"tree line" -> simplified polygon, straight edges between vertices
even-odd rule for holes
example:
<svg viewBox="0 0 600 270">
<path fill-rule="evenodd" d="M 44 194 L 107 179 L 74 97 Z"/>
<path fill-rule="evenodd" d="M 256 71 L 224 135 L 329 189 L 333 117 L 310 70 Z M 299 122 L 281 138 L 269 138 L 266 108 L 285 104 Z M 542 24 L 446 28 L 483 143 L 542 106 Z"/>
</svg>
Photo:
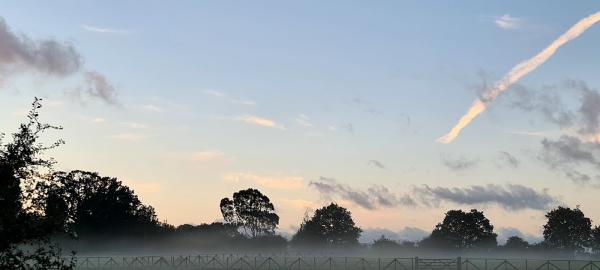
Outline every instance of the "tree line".
<svg viewBox="0 0 600 270">
<path fill-rule="evenodd" d="M 98 248 L 114 239 L 123 239 L 145 246 L 157 241 L 168 246 L 186 246 L 204 250 L 223 250 L 271 248 L 279 250 L 293 249 L 338 248 L 364 249 L 358 240 L 363 230 L 355 224 L 349 210 L 335 203 L 328 204 L 306 216 L 290 240 L 278 234 L 279 217 L 271 200 L 259 190 L 251 188 L 235 192 L 231 198 L 223 198 L 218 205 L 223 217 L 222 221 L 197 225 L 187 224 L 176 226 L 160 221 L 151 206 L 143 204 L 133 190 L 114 177 L 101 176 L 97 173 L 79 170 L 65 172 L 53 170 L 55 161 L 45 156 L 46 152 L 63 144 L 62 139 L 46 145 L 41 142 L 40 136 L 49 131 L 62 129 L 39 121 L 40 100 L 36 99 L 28 116 L 28 122 L 21 124 L 8 143 L 3 143 L 4 135 L 0 135 L 0 225 L 0 268 L 28 269 L 32 262 L 40 268 L 72 269 L 72 261 L 65 260 L 56 242 L 79 241 L 93 243 Z M 529 243 L 518 236 L 511 236 L 504 245 L 499 246 L 494 227 L 481 210 L 450 210 L 426 239 L 416 242 L 398 242 L 382 237 L 369 244 L 369 249 L 390 251 L 431 249 L 446 250 L 477 250 L 481 251 L 514 250 L 518 251 L 537 250 L 582 251 L 587 248 L 600 249 L 600 226 L 592 227 L 592 223 L 579 208 L 557 207 L 546 214 L 547 221 L 543 228 L 544 240 L 539 243 Z"/>
</svg>

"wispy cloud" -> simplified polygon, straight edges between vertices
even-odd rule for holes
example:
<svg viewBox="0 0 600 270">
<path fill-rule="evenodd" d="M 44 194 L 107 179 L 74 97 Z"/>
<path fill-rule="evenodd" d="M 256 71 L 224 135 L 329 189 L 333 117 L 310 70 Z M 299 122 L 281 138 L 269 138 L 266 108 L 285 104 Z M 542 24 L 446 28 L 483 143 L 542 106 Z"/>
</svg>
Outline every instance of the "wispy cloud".
<svg viewBox="0 0 600 270">
<path fill-rule="evenodd" d="M 231 103 L 249 106 L 256 106 L 256 102 L 252 100 L 242 99 L 229 96 L 228 94 L 223 92 L 211 89 L 210 89 L 202 91 L 206 94 L 213 97 L 218 98 L 224 99 Z"/>
<path fill-rule="evenodd" d="M 152 104 L 146 104 L 138 106 L 138 108 L 144 111 L 148 112 L 161 113 L 165 111 L 160 107 L 156 105 Z"/>
<path fill-rule="evenodd" d="M 237 183 L 250 183 L 261 187 L 275 189 L 288 189 L 295 190 L 303 188 L 305 184 L 304 178 L 299 176 L 290 176 L 277 174 L 273 175 L 260 175 L 249 173 L 231 173 L 224 176 L 223 179 L 228 182 Z"/>
<path fill-rule="evenodd" d="M 508 152 L 504 151 L 499 151 L 498 153 L 500 161 L 510 166 L 511 167 L 516 168 L 520 165 L 520 161 L 514 156 Z"/>
<path fill-rule="evenodd" d="M 281 129 L 285 129 L 285 128 L 277 123 L 273 120 L 265 118 L 252 115 L 243 115 L 236 118 L 238 120 L 244 122 L 248 124 L 261 126 L 271 128 Z"/>
<path fill-rule="evenodd" d="M 313 125 L 311 122 L 311 120 L 307 115 L 303 114 L 299 114 L 295 119 L 295 121 L 298 125 L 306 127 L 312 127 Z"/>
<path fill-rule="evenodd" d="M 385 170 L 386 168 L 386 166 L 381 162 L 377 160 L 370 160 L 369 159 L 368 164 L 377 168 Z"/>
<path fill-rule="evenodd" d="M 494 22 L 498 27 L 506 30 L 517 29 L 521 28 L 523 23 L 523 19 L 518 18 L 514 17 L 509 14 L 505 14 L 505 15 L 494 18 Z"/>
<path fill-rule="evenodd" d="M 105 28 L 82 24 L 81 27 L 84 30 L 90 32 L 100 33 L 107 34 L 130 34 L 131 32 L 127 30 L 117 29 Z"/>
<path fill-rule="evenodd" d="M 447 157 L 443 157 L 442 160 L 443 165 L 454 171 L 460 171 L 464 170 L 469 169 L 477 165 L 478 161 L 479 160 L 471 160 L 466 158 L 462 156 L 456 158 Z"/>
</svg>

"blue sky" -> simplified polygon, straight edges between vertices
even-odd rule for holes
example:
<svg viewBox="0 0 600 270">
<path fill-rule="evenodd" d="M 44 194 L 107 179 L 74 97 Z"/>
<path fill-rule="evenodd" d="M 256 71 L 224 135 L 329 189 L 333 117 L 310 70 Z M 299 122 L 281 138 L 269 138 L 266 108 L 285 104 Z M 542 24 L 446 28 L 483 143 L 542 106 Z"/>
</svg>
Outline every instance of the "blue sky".
<svg viewBox="0 0 600 270">
<path fill-rule="evenodd" d="M 541 141 L 545 138 L 552 142 L 576 130 L 547 121 L 536 111 L 511 107 L 520 97 L 506 93 L 449 145 L 436 144 L 433 140 L 446 133 L 477 97 L 482 80 L 491 84 L 518 63 L 533 56 L 579 20 L 599 10 L 598 1 L 449 1 L 445 2 L 387 1 L 372 3 L 361 1 L 263 1 L 259 2 L 183 1 L 168 3 L 161 1 L 57 1 L 49 2 L 21 1 L 0 4 L 2 18 L 11 30 L 35 40 L 48 39 L 71 43 L 83 60 L 83 70 L 64 76 L 49 76 L 25 69 L 0 74 L 0 131 L 11 132 L 34 96 L 46 97 L 44 119 L 63 125 L 67 145 L 55 153 L 62 169 L 86 169 L 117 177 L 135 188 L 143 200 L 155 206 L 160 217 L 176 224 L 210 222 L 219 219 L 218 200 L 242 188 L 254 185 L 273 198 L 282 217 L 281 230 L 290 231 L 301 221 L 304 211 L 335 199 L 351 209 L 363 228 L 383 227 L 396 231 L 408 226 L 431 230 L 449 208 L 483 208 L 498 228 L 515 227 L 527 234 L 540 234 L 544 209 L 558 204 L 579 205 L 593 219 L 599 221 L 595 183 L 575 183 L 565 174 L 574 170 L 596 178 L 596 165 L 577 161 L 567 168 L 555 168 L 545 162 Z M 556 92 L 575 113 L 581 100 L 562 86 L 567 79 L 585 82 L 590 89 L 600 89 L 599 25 L 560 49 L 549 61 L 520 81 L 522 88 L 542 90 L 557 84 Z M 111 104 L 92 96 L 74 99 L 72 93 L 85 81 L 82 75 L 91 69 L 106 77 L 116 92 L 116 101 Z M 538 200 L 546 194 L 554 200 L 541 206 L 514 206 L 506 199 L 521 200 L 530 193 L 516 191 L 507 185 L 517 185 L 531 189 Z M 393 203 L 389 206 L 376 201 L 372 187 L 384 187 L 395 196 L 409 195 L 416 204 Z M 500 195 L 486 193 L 475 199 L 468 188 L 493 185 Z M 468 198 L 448 197 L 431 190 L 438 188 L 458 188 Z M 336 186 L 336 192 L 328 193 L 318 189 L 315 182 Z M 350 194 L 367 195 L 372 205 L 363 204 Z M 509 156 L 517 160 L 516 165 L 506 161 Z M 586 141 L 592 150 L 598 142 Z"/>
</svg>

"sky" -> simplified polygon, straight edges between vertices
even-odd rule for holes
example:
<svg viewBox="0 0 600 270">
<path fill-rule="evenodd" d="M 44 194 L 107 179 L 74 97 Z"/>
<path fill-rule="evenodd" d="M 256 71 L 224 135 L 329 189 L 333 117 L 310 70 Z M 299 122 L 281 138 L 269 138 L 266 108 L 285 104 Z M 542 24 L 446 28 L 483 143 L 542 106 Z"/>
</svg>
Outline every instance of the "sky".
<svg viewBox="0 0 600 270">
<path fill-rule="evenodd" d="M 416 240 L 431 231 L 449 209 L 482 209 L 503 239 L 515 233 L 532 240 L 540 239 L 545 212 L 560 205 L 580 208 L 600 226 L 599 190 L 600 186 L 600 53 L 600 25 L 593 26 L 560 49 L 547 61 L 504 92 L 450 144 L 437 143 L 436 139 L 447 133 L 477 98 L 485 97 L 485 93 L 514 66 L 538 53 L 580 20 L 600 10 L 599 1 L 377 1 L 180 1 L 167 3 L 163 1 L 18 1 L 0 3 L 0 131 L 10 135 L 23 120 L 34 97 L 43 97 L 42 120 L 65 127 L 61 132 L 49 134 L 48 140 L 63 138 L 67 143 L 49 154 L 58 160 L 57 169 L 94 171 L 118 178 L 135 190 L 144 203 L 154 206 L 160 219 L 176 225 L 220 221 L 219 200 L 241 189 L 255 187 L 271 198 L 281 219 L 279 228 L 282 233 L 294 233 L 306 213 L 333 201 L 347 207 L 365 234 Z"/>
</svg>

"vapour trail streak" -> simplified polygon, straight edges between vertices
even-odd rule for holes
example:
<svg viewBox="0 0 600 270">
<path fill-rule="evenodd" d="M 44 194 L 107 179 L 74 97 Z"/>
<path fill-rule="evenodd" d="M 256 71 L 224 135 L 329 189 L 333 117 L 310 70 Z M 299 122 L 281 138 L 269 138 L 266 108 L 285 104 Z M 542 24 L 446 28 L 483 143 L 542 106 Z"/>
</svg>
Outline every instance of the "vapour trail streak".
<svg viewBox="0 0 600 270">
<path fill-rule="evenodd" d="M 488 103 L 493 102 L 501 93 L 505 91 L 513 84 L 548 60 L 560 47 L 579 36 L 589 28 L 600 21 L 600 12 L 597 12 L 579 21 L 566 32 L 535 56 L 527 60 L 520 63 L 514 67 L 500 80 L 495 83 L 493 87 L 484 94 L 483 99 L 476 99 L 465 115 L 463 115 L 455 126 L 445 135 L 435 141 L 446 144 L 452 142 L 471 121 L 486 110 Z"/>
</svg>

